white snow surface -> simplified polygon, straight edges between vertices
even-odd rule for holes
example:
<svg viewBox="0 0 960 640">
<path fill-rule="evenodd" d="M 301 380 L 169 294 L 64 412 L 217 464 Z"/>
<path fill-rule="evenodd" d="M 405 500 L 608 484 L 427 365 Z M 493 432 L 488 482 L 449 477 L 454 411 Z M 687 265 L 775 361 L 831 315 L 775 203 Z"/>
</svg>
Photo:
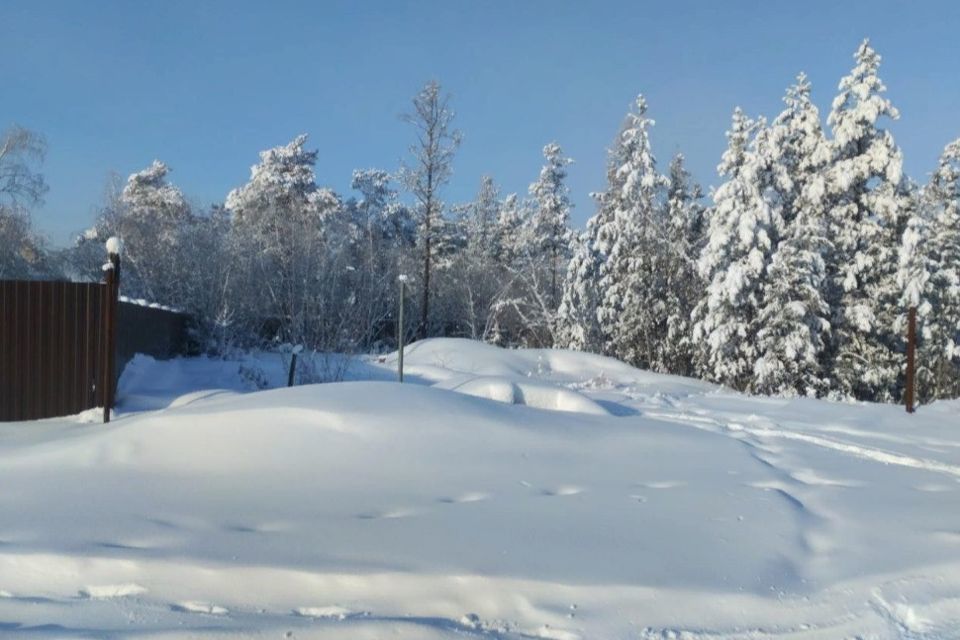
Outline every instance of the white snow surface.
<svg viewBox="0 0 960 640">
<path fill-rule="evenodd" d="M 201 358 L 160 362 L 138 355 L 121 378 L 119 407 L 109 426 L 74 418 L 0 424 L 0 638 L 596 638 L 667 639 L 958 638 L 960 630 L 960 401 L 935 403 L 908 417 L 901 407 L 748 397 L 697 381 L 640 371 L 604 357 L 558 350 L 505 350 L 465 340 L 435 339 L 409 345 L 405 354 L 407 384 L 394 383 L 396 355 L 354 359 L 343 382 L 249 392 L 249 377 L 237 373 L 241 364 L 270 384 L 286 382 L 280 354 L 249 354 L 242 362 Z"/>
</svg>

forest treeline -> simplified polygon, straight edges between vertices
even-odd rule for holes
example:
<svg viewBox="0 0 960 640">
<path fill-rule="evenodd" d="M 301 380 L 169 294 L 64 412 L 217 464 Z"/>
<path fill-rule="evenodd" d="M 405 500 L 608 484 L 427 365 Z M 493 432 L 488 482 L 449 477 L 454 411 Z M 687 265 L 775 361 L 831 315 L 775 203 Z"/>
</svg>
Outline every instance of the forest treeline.
<svg viewBox="0 0 960 640">
<path fill-rule="evenodd" d="M 474 201 L 449 205 L 443 198 L 461 141 L 448 95 L 437 82 L 429 82 L 414 98 L 405 119 L 414 141 L 397 171 L 370 169 L 353 172 L 350 195 L 319 186 L 314 170 L 317 155 L 304 136 L 262 153 L 248 180 L 211 208 L 194 206 L 169 179 L 169 168 L 161 161 L 110 185 L 92 227 L 66 249 L 52 250 L 31 227 L 29 209 L 41 201 L 46 187 L 38 167 L 46 146 L 41 136 L 16 126 L 4 133 L 0 154 L 0 278 L 47 277 L 99 280 L 106 238 L 117 235 L 124 241 L 123 294 L 187 310 L 195 317 L 198 344 L 211 354 L 272 343 L 299 343 L 320 350 L 365 351 L 386 349 L 397 343 L 398 276 L 409 276 L 407 337 L 464 336 L 507 346 L 563 347 L 611 355 L 641 368 L 702 378 L 754 393 L 898 402 L 903 394 L 905 317 L 908 307 L 917 306 L 919 322 L 918 389 L 921 401 L 960 396 L 960 139 L 946 145 L 936 170 L 922 186 L 904 174 L 902 153 L 886 125 L 899 117 L 878 74 L 880 56 L 864 41 L 824 120 L 810 98 L 810 82 L 802 73 L 786 91 L 783 111 L 770 120 L 734 110 L 716 187 L 706 198 L 677 153 L 662 171 L 651 148 L 649 107 L 641 95 L 626 115 L 608 154 L 606 189 L 594 195 L 597 209 L 582 231 L 571 229 L 567 170 L 571 161 L 556 142 L 543 147 L 543 166 L 525 194 L 502 194 L 491 176 L 481 176 Z"/>
</svg>

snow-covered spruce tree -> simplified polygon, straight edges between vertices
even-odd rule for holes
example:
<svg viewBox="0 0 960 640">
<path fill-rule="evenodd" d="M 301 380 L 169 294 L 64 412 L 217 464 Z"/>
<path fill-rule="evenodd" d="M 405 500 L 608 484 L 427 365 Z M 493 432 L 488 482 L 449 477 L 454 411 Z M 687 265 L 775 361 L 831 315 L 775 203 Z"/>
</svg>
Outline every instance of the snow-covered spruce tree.
<svg viewBox="0 0 960 640">
<path fill-rule="evenodd" d="M 508 194 L 503 201 L 497 216 L 494 234 L 494 264 L 499 275 L 498 288 L 491 305 L 490 329 L 486 339 L 491 343 L 505 346 L 519 343 L 522 327 L 515 308 L 521 301 L 520 292 L 522 288 L 519 275 L 527 261 L 531 242 L 528 238 L 530 227 L 527 221 L 531 213 L 528 203 L 519 198 L 516 194 Z"/>
<path fill-rule="evenodd" d="M 775 252 L 768 270 L 768 279 L 757 335 L 759 358 L 754 366 L 755 378 L 751 386 L 754 392 L 791 396 L 821 396 L 829 389 L 829 379 L 822 360 L 829 334 L 829 309 L 824 298 L 826 267 L 824 257 L 830 251 L 825 221 L 816 207 L 799 208 L 797 215 Z"/>
<path fill-rule="evenodd" d="M 604 258 L 598 251 L 596 239 L 599 218 L 595 215 L 587 223 L 586 229 L 582 232 L 573 234 L 570 251 L 571 256 L 563 284 L 561 300 L 557 313 L 556 347 L 599 353 L 603 351 L 604 341 L 597 315 L 597 310 L 601 299 L 600 290 L 601 269 Z"/>
<path fill-rule="evenodd" d="M 606 258 L 601 270 L 600 287 L 602 297 L 598 309 L 598 318 L 603 333 L 607 340 L 606 351 L 620 359 L 636 366 L 661 369 L 660 344 L 666 335 L 665 269 L 668 263 L 665 245 L 667 235 L 663 215 L 663 207 L 668 180 L 657 172 L 655 159 L 651 151 L 648 129 L 655 122 L 646 116 L 647 106 L 643 96 L 638 96 L 634 108 L 627 115 L 611 154 L 608 185 L 602 200 L 609 212 L 598 232 L 598 248 Z"/>
<path fill-rule="evenodd" d="M 121 287 L 126 294 L 175 307 L 183 307 L 182 283 L 191 276 L 186 271 L 182 245 L 192 217 L 191 207 L 180 190 L 166 180 L 170 170 L 162 161 L 155 160 L 150 166 L 129 176 L 120 197 L 119 229 L 112 230 L 124 240 L 124 260 L 125 268 Z"/>
<path fill-rule="evenodd" d="M 254 332 L 262 336 L 324 348 L 350 348 L 343 344 L 348 325 L 350 292 L 345 290 L 343 279 L 350 265 L 349 245 L 342 240 L 351 236 L 350 230 L 336 229 L 345 222 L 339 198 L 330 190 L 316 187 L 314 170 L 317 152 L 305 150 L 306 135 L 300 135 L 289 144 L 260 152 L 260 163 L 252 167 L 250 179 L 246 185 L 230 192 L 226 201 L 235 235 L 239 277 L 235 280 L 234 294 L 242 308 L 242 315 Z"/>
<path fill-rule="evenodd" d="M 562 282 L 569 258 L 571 232 L 568 223 L 571 205 L 566 184 L 566 166 L 573 161 L 564 156 L 560 147 L 552 143 L 544 147 L 545 163 L 536 182 L 529 186 L 530 200 L 520 200 L 515 195 L 506 198 L 498 220 L 498 261 L 504 270 L 504 280 L 495 301 L 493 325 L 498 342 L 531 347 L 551 347 L 556 343 L 557 311 L 560 299 Z"/>
<path fill-rule="evenodd" d="M 481 177 L 481 183 L 475 199 L 469 206 L 466 213 L 465 226 L 468 252 L 478 257 L 494 257 L 497 252 L 497 223 L 502 203 L 500 197 L 498 187 L 491 176 L 486 175 Z"/>
<path fill-rule="evenodd" d="M 833 394 L 840 397 L 877 401 L 889 401 L 899 397 L 898 379 L 901 371 L 900 338 L 893 330 L 900 311 L 901 293 L 897 283 L 898 261 L 897 254 L 909 207 L 902 170 L 902 156 L 891 134 L 877 125 L 881 118 L 898 119 L 899 113 L 883 95 L 886 89 L 877 75 L 881 57 L 864 40 L 855 54 L 856 64 L 850 74 L 842 79 L 828 119 L 833 133 L 833 158 L 827 177 L 827 192 L 831 202 L 828 233 L 835 246 L 827 265 L 832 292 L 828 300 L 832 311 L 832 336 L 827 365 L 834 378 Z"/>
<path fill-rule="evenodd" d="M 522 255 L 527 252 L 525 234 L 529 227 L 526 220 L 529 216 L 529 208 L 514 192 L 505 197 L 497 217 L 495 229 L 495 258 L 498 264 L 503 267 L 508 267 L 517 263 Z"/>
<path fill-rule="evenodd" d="M 750 390 L 754 375 L 754 367 L 759 356 L 757 337 L 760 327 L 760 312 L 764 304 L 767 270 L 773 249 L 771 234 L 777 223 L 763 192 L 771 180 L 752 142 L 754 135 L 763 135 L 764 123 L 754 123 L 737 107 L 728 135 L 729 145 L 718 168 L 719 173 L 727 180 L 713 193 L 714 205 L 708 228 L 708 239 L 698 264 L 701 275 L 707 283 L 705 296 L 695 310 L 694 341 L 697 346 L 697 366 L 703 377 L 742 390 Z"/>
<path fill-rule="evenodd" d="M 789 88 L 784 99 L 787 106 L 760 139 L 759 151 L 773 181 L 764 196 L 776 212 L 772 220 L 780 225 L 775 234 L 776 249 L 771 260 L 757 338 L 760 356 L 755 365 L 754 391 L 768 394 L 820 396 L 828 390 L 829 382 L 823 367 L 824 355 L 829 338 L 829 308 L 826 301 L 827 279 L 825 257 L 830 254 L 831 245 L 827 237 L 827 211 L 824 176 L 830 157 L 830 147 L 822 131 L 818 112 L 810 99 L 810 85 L 804 74 L 800 74 L 795 85 Z"/>
<path fill-rule="evenodd" d="M 535 250 L 543 254 L 546 262 L 549 290 L 549 305 L 554 310 L 559 304 L 561 270 L 566 264 L 570 238 L 569 216 L 572 205 L 569 198 L 569 190 L 565 183 L 567 175 L 567 166 L 572 163 L 571 159 L 564 156 L 561 147 L 555 143 L 550 143 L 543 148 L 545 163 L 541 170 L 538 180 L 529 186 L 530 195 L 536 202 L 536 208 L 531 219 Z"/>
<path fill-rule="evenodd" d="M 786 107 L 771 124 L 765 134 L 757 141 L 761 145 L 758 150 L 771 175 L 771 184 L 765 195 L 778 212 L 778 235 L 786 236 L 790 226 L 803 208 L 817 207 L 821 218 L 825 216 L 824 205 L 825 171 L 832 159 L 832 148 L 822 129 L 819 111 L 811 100 L 810 93 L 811 86 L 805 74 L 801 72 L 797 77 L 795 84 L 789 87 L 783 99 Z"/>
<path fill-rule="evenodd" d="M 901 253 L 901 281 L 904 291 L 904 306 L 913 305 L 918 307 L 918 321 L 920 332 L 920 347 L 918 357 L 918 398 L 922 402 L 938 399 L 960 397 L 960 139 L 946 146 L 931 180 L 922 193 L 920 210 L 911 220 L 904 235 Z"/>
<path fill-rule="evenodd" d="M 703 196 L 700 186 L 692 181 L 690 174 L 685 167 L 683 155 L 678 153 L 671 162 L 668 176 L 669 184 L 666 207 L 667 240 L 663 248 L 668 252 L 664 291 L 666 311 L 666 334 L 661 343 L 659 360 L 663 370 L 679 375 L 689 376 L 694 374 L 692 331 L 692 316 L 694 308 L 703 296 L 704 283 L 697 268 L 697 262 L 706 240 L 706 210 L 701 201 Z"/>
<path fill-rule="evenodd" d="M 930 401 L 933 384 L 933 371 L 929 366 L 929 360 L 924 351 L 930 346 L 927 340 L 930 336 L 926 323 L 932 310 L 931 297 L 937 296 L 937 292 L 932 291 L 929 283 L 932 264 L 932 254 L 928 253 L 925 244 L 929 237 L 931 211 L 922 205 L 920 190 L 913 182 L 908 180 L 911 208 L 898 252 L 899 266 L 897 282 L 901 294 L 899 312 L 895 320 L 894 329 L 906 348 L 909 312 L 910 307 L 917 307 L 918 351 L 916 374 L 917 401 L 921 402 Z"/>
</svg>

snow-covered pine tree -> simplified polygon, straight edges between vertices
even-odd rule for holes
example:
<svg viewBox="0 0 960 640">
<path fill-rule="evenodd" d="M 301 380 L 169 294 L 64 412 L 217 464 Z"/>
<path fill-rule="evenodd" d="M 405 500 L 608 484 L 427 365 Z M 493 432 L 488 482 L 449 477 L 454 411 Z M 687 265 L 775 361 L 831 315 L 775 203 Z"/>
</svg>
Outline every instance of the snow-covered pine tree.
<svg viewBox="0 0 960 640">
<path fill-rule="evenodd" d="M 114 230 L 124 241 L 124 261 L 126 265 L 123 288 L 126 294 L 146 298 L 151 301 L 179 307 L 183 305 L 180 285 L 188 276 L 181 251 L 184 236 L 192 217 L 191 208 L 181 191 L 166 180 L 170 170 L 165 163 L 155 160 L 150 167 L 129 176 L 120 197 L 121 211 L 118 229 Z"/>
<path fill-rule="evenodd" d="M 600 275 L 604 258 L 598 251 L 596 239 L 599 217 L 594 215 L 587 223 L 586 229 L 580 233 L 574 233 L 570 248 L 571 257 L 564 280 L 561 301 L 557 312 L 556 347 L 599 353 L 603 350 L 604 341 L 597 316 L 597 311 L 601 297 L 600 292 Z"/>
<path fill-rule="evenodd" d="M 755 379 L 751 386 L 754 392 L 791 396 L 821 396 L 829 389 L 829 373 L 824 371 L 822 359 L 829 336 L 829 310 L 823 294 L 826 277 L 824 255 L 828 254 L 830 244 L 826 234 L 825 220 L 815 207 L 800 208 L 786 235 L 780 242 L 769 267 L 764 306 L 761 310 L 757 335 L 759 358 L 755 365 Z"/>
<path fill-rule="evenodd" d="M 702 377 L 740 389 L 749 389 L 753 381 L 755 364 L 760 355 L 757 340 L 766 286 L 767 270 L 773 249 L 772 234 L 776 221 L 764 193 L 771 179 L 756 151 L 755 135 L 763 135 L 764 123 L 752 121 L 738 108 L 734 111 L 731 130 L 727 134 L 729 145 L 717 170 L 727 180 L 713 193 L 714 205 L 707 232 L 708 239 L 698 263 L 701 275 L 707 283 L 705 296 L 695 310 L 694 340 L 698 347 L 696 357 Z"/>
<path fill-rule="evenodd" d="M 516 264 L 522 254 L 526 253 L 526 246 L 527 241 L 525 234 L 528 229 L 527 218 L 530 211 L 514 192 L 505 196 L 497 217 L 494 235 L 495 258 L 500 267 L 507 267 Z"/>
<path fill-rule="evenodd" d="M 822 129 L 819 111 L 811 100 L 810 93 L 811 86 L 804 72 L 797 76 L 795 84 L 789 87 L 783 99 L 786 107 L 773 122 L 764 136 L 757 141 L 763 145 L 758 150 L 771 175 L 772 185 L 765 195 L 779 212 L 780 234 L 786 236 L 790 226 L 802 209 L 812 206 L 820 207 L 820 217 L 826 215 L 822 208 L 825 169 L 832 159 L 832 148 Z"/>
<path fill-rule="evenodd" d="M 475 199 L 468 208 L 465 227 L 469 252 L 478 258 L 496 256 L 497 248 L 496 243 L 498 239 L 496 229 L 498 218 L 502 204 L 498 188 L 492 177 L 484 174 L 481 179 L 481 183 Z"/>
<path fill-rule="evenodd" d="M 610 210 L 598 232 L 598 247 L 605 257 L 600 283 L 602 298 L 598 310 L 598 318 L 607 341 L 606 350 L 612 355 L 633 365 L 660 369 L 659 344 L 666 335 L 665 275 L 666 262 L 663 206 L 668 180 L 656 170 L 656 161 L 651 149 L 648 130 L 655 122 L 647 116 L 647 103 L 641 94 L 627 115 L 611 154 L 608 187 L 601 202 Z"/>
<path fill-rule="evenodd" d="M 921 215 L 914 217 L 905 233 L 901 261 L 906 304 L 917 305 L 921 337 L 918 358 L 918 395 L 920 402 L 960 396 L 960 138 L 945 147 L 936 170 L 922 194 Z"/>
<path fill-rule="evenodd" d="M 440 192 L 451 176 L 453 158 L 461 140 L 460 132 L 452 127 L 455 114 L 450 105 L 450 96 L 444 92 L 437 81 L 429 81 L 413 99 L 413 110 L 404 116 L 405 121 L 415 129 L 416 141 L 410 148 L 410 162 L 403 167 L 402 175 L 408 189 L 415 199 L 420 226 L 419 240 L 423 253 L 419 285 L 421 289 L 420 322 L 419 333 L 422 338 L 431 334 L 431 278 L 433 269 L 435 240 L 443 241 L 449 230 L 443 216 L 444 204 L 440 197 Z"/>
<path fill-rule="evenodd" d="M 898 112 L 884 95 L 886 89 L 877 74 L 881 59 L 865 39 L 855 54 L 856 64 L 850 74 L 842 79 L 828 119 L 833 133 L 833 158 L 827 177 L 827 192 L 831 202 L 828 233 L 835 247 L 827 266 L 833 292 L 828 301 L 831 307 L 833 328 L 828 363 L 834 377 L 834 396 L 876 401 L 889 401 L 897 397 L 902 358 L 897 352 L 901 342 L 894 329 L 900 310 L 900 291 L 897 282 L 898 262 L 897 255 L 909 210 L 909 204 L 902 171 L 902 156 L 891 134 L 877 125 L 881 118 L 898 119 Z"/>
<path fill-rule="evenodd" d="M 557 315 L 564 275 L 569 258 L 570 239 L 569 216 L 571 205 L 566 184 L 567 166 L 573 162 L 564 156 L 559 145 L 552 143 L 545 146 L 543 151 L 546 161 L 537 180 L 529 186 L 530 199 L 522 200 L 511 194 L 504 201 L 496 225 L 496 262 L 503 270 L 503 281 L 493 306 L 494 316 L 491 322 L 491 341 L 532 347 L 550 347 L 556 343 Z"/>
<path fill-rule="evenodd" d="M 666 327 L 668 331 L 661 342 L 660 360 L 664 370 L 678 375 L 693 376 L 692 312 L 703 295 L 704 284 L 697 268 L 697 261 L 705 243 L 707 218 L 705 209 L 701 202 L 703 196 L 700 186 L 692 181 L 690 174 L 685 167 L 683 154 L 674 155 L 669 168 L 669 184 L 666 207 L 667 241 L 664 248 L 668 253 L 668 266 L 665 272 Z"/>
<path fill-rule="evenodd" d="M 549 143 L 543 149 L 545 163 L 536 182 L 532 183 L 529 188 L 530 195 L 536 202 L 536 208 L 530 221 L 536 249 L 545 259 L 547 295 L 550 307 L 554 310 L 559 306 L 561 269 L 567 263 L 570 238 L 569 217 L 572 206 L 569 196 L 569 190 L 565 183 L 567 168 L 573 161 L 565 156 L 557 143 Z"/>
<path fill-rule="evenodd" d="M 526 209 L 516 194 L 508 194 L 502 200 L 493 229 L 493 245 L 494 249 L 493 262 L 495 270 L 499 275 L 497 292 L 491 303 L 490 327 L 485 338 L 490 343 L 501 345 L 511 344 L 510 310 L 513 285 L 513 276 L 523 254 L 523 232 L 528 226 L 525 222 Z"/>
<path fill-rule="evenodd" d="M 765 191 L 765 197 L 777 213 L 772 219 L 781 225 L 776 234 L 776 249 L 771 261 L 758 334 L 759 358 L 756 363 L 753 389 L 761 393 L 789 395 L 821 395 L 827 391 L 828 381 L 823 368 L 823 359 L 829 336 L 829 308 L 826 301 L 826 271 L 825 256 L 829 255 L 831 246 L 827 237 L 824 173 L 830 158 L 830 147 L 821 129 L 818 111 L 810 99 L 810 85 L 803 73 L 785 95 L 786 109 L 777 117 L 761 141 L 760 153 L 772 179 L 772 186 Z"/>
<path fill-rule="evenodd" d="M 927 340 L 930 336 L 926 323 L 932 310 L 931 297 L 936 297 L 938 292 L 932 291 L 929 285 L 932 257 L 926 245 L 929 235 L 931 210 L 922 206 L 920 190 L 913 182 L 908 180 L 911 207 L 905 230 L 902 235 L 899 250 L 899 267 L 897 282 L 901 294 L 899 312 L 895 322 L 894 329 L 906 346 L 908 327 L 909 309 L 914 306 L 917 310 L 918 340 L 917 350 L 920 357 L 916 361 L 916 389 L 918 402 L 930 401 L 934 372 L 929 367 L 929 361 L 923 351 L 930 346 Z"/>
<path fill-rule="evenodd" d="M 227 196 L 226 207 L 231 212 L 233 229 L 237 242 L 238 270 L 237 296 L 244 304 L 243 314 L 254 332 L 262 334 L 273 327 L 281 340 L 328 348 L 347 348 L 341 344 L 352 298 L 344 289 L 342 280 L 348 272 L 350 254 L 341 243 L 350 237 L 349 232 L 334 233 L 333 225 L 345 223 L 339 196 L 316 185 L 314 170 L 317 152 L 305 149 L 306 135 L 300 135 L 289 144 L 260 152 L 260 163 L 252 167 L 250 181 Z"/>
</svg>

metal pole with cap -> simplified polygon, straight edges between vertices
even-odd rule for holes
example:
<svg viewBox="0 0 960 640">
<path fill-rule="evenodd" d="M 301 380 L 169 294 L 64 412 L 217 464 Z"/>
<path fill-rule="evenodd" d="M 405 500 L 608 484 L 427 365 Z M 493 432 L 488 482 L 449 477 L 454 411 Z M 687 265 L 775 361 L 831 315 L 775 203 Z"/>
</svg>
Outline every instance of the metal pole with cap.
<svg viewBox="0 0 960 640">
<path fill-rule="evenodd" d="M 114 389 L 115 385 L 114 376 L 119 289 L 120 273 L 120 255 L 122 251 L 122 241 L 116 237 L 110 237 L 105 244 L 108 255 L 108 261 L 103 267 L 106 272 L 106 294 L 103 301 L 103 333 L 102 337 L 103 351 L 101 383 L 101 396 L 103 403 L 103 423 L 110 423 L 110 412 L 114 403 Z"/>
</svg>

